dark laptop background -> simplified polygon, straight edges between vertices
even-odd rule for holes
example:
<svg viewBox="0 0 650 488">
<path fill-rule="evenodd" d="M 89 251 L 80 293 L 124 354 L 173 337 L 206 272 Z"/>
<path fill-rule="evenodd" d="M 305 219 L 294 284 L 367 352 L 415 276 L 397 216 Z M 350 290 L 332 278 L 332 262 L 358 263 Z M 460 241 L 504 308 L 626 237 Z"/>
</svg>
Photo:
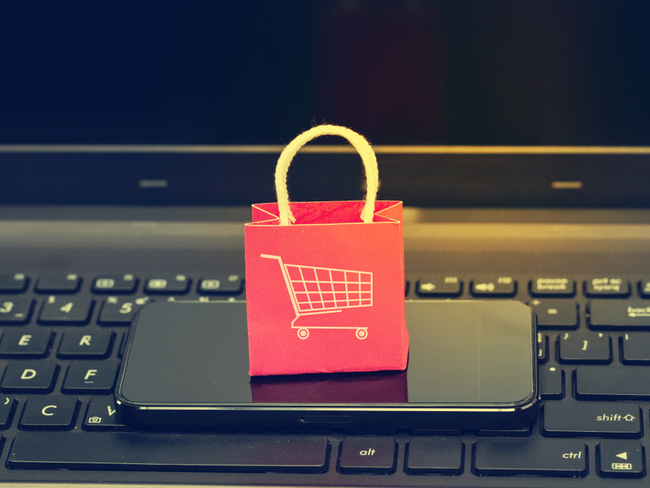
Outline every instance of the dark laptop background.
<svg viewBox="0 0 650 488">
<path fill-rule="evenodd" d="M 647 150 L 650 127 L 650 35 L 645 25 L 650 9 L 644 2 L 554 1 L 533 4 L 501 0 L 492 2 L 466 1 L 190 2 L 128 2 L 98 5 L 86 2 L 6 4 L 0 12 L 0 56 L 3 74 L 0 83 L 0 164 L 6 177 L 0 179 L 0 202 L 12 204 L 121 204 L 242 205 L 274 199 L 271 174 L 280 148 L 309 126 L 325 122 L 349 126 L 365 135 L 378 150 L 383 199 L 403 199 L 407 206 L 642 207 L 649 205 Z M 289 172 L 292 199 L 361 199 L 361 170 L 354 155 L 308 155 Z M 557 186 L 555 182 L 582 182 L 579 190 Z M 343 144 L 331 137 L 314 143 L 318 145 Z M 580 146 L 605 147 L 585 153 Z"/>
</svg>

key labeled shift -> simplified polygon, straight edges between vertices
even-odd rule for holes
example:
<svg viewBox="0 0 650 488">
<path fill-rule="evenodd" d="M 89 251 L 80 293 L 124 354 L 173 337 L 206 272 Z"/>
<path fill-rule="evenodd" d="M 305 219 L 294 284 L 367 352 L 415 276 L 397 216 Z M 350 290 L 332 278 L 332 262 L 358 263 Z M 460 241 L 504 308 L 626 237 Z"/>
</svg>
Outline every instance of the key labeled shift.
<svg viewBox="0 0 650 488">
<path fill-rule="evenodd" d="M 579 403 L 573 402 L 558 402 L 548 401 L 543 406 L 542 415 L 543 435 L 556 437 L 587 436 L 626 438 L 639 438 L 642 433 L 642 420 L 640 406 L 634 403 L 594 402 Z"/>
</svg>

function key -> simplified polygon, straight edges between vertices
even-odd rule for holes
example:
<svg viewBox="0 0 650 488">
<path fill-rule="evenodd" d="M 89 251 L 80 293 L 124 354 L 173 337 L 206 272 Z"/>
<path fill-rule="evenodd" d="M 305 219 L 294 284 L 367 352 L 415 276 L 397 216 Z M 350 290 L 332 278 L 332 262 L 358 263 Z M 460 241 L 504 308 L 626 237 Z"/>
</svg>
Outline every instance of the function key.
<svg viewBox="0 0 650 488">
<path fill-rule="evenodd" d="M 416 288 L 417 295 L 423 297 L 459 296 L 462 291 L 462 281 L 456 276 L 432 276 L 423 278 L 417 281 Z"/>
<path fill-rule="evenodd" d="M 147 279 L 145 287 L 145 291 L 149 293 L 166 294 L 184 294 L 188 292 L 190 281 L 186 275 L 180 274 L 162 274 L 158 275 L 152 276 Z"/>
<path fill-rule="evenodd" d="M 137 289 L 138 279 L 132 274 L 127 273 L 125 274 L 105 274 L 96 277 L 93 283 L 92 291 L 96 293 L 132 293 Z"/>
<path fill-rule="evenodd" d="M 555 277 L 541 277 L 535 279 L 530 282 L 530 291 L 532 296 L 573 296 L 575 293 L 575 281 L 569 278 Z"/>
<path fill-rule="evenodd" d="M 627 297 L 630 293 L 630 285 L 628 280 L 618 277 L 595 277 L 585 281 L 585 292 L 588 297 Z"/>
<path fill-rule="evenodd" d="M 642 297 L 646 298 L 650 298 L 650 279 L 644 279 L 639 282 L 639 292 Z"/>
<path fill-rule="evenodd" d="M 45 274 L 40 277 L 36 285 L 35 290 L 39 292 L 50 293 L 56 292 L 59 293 L 75 293 L 79 289 L 81 282 L 81 278 L 75 273 L 58 273 L 54 274 Z"/>
<path fill-rule="evenodd" d="M 30 297 L 21 296 L 17 297 L 5 297 L 5 299 L 0 299 L 0 324 L 24 324 L 28 322 L 30 316 L 34 300 Z"/>
<path fill-rule="evenodd" d="M 201 279 L 198 289 L 198 292 L 204 294 L 237 294 L 241 293 L 243 285 L 243 280 L 241 276 L 237 274 L 231 274 L 229 275 L 211 276 Z"/>
<path fill-rule="evenodd" d="M 18 293 L 23 292 L 26 288 L 29 280 L 24 273 L 0 273 L 0 293 Z"/>
<path fill-rule="evenodd" d="M 471 293 L 475 296 L 484 297 L 488 297 L 492 296 L 497 297 L 503 297 L 514 296 L 516 293 L 517 282 L 512 277 L 506 276 L 494 276 L 472 281 L 471 286 Z"/>
</svg>

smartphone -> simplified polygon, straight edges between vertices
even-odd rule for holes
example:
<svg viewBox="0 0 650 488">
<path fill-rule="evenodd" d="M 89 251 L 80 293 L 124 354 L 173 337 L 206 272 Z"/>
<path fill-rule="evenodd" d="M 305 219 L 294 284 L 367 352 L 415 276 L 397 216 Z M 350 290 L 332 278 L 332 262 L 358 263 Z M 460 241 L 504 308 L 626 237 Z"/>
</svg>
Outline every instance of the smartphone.
<svg viewBox="0 0 650 488">
<path fill-rule="evenodd" d="M 406 371 L 291 375 L 251 377 L 248 373 L 246 302 L 159 302 L 143 307 L 134 319 L 127 342 L 116 390 L 116 410 L 119 421 L 142 428 L 161 429 L 207 428 L 312 430 L 317 429 L 381 430 L 392 429 L 516 429 L 528 426 L 537 415 L 539 403 L 537 381 L 535 316 L 529 307 L 517 301 L 406 301 L 406 321 L 410 339 L 409 363 Z"/>
</svg>

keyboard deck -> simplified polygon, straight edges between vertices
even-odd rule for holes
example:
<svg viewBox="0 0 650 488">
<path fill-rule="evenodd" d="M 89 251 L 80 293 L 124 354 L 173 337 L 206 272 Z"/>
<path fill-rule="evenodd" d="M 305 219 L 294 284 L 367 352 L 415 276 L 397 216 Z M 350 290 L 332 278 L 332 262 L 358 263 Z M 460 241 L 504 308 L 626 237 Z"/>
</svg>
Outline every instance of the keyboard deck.
<svg viewBox="0 0 650 488">
<path fill-rule="evenodd" d="M 132 315 L 145 304 L 162 300 L 245 300 L 244 272 L 206 273 L 124 271 L 111 273 L 79 270 L 62 273 L 40 273 L 26 269 L 0 273 L 0 421 L 1 433 L 0 482 L 209 483 L 218 484 L 328 486 L 587 486 L 647 486 L 645 450 L 650 410 L 650 276 L 497 275 L 407 275 L 407 300 L 512 298 L 528 303 L 538 315 L 538 354 L 543 405 L 538 419 L 530 428 L 512 431 L 322 432 L 307 433 L 202 431 L 184 432 L 138 432 L 116 420 L 112 393 Z"/>
</svg>

